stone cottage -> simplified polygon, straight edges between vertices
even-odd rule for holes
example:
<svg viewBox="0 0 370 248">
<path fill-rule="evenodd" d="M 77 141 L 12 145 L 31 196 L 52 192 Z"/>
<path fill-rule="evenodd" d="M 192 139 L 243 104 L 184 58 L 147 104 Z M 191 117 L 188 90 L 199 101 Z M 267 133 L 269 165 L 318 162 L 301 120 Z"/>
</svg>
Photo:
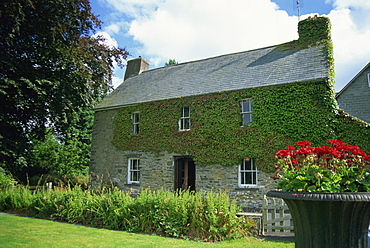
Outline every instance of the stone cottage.
<svg viewBox="0 0 370 248">
<path fill-rule="evenodd" d="M 340 108 L 349 114 L 362 120 L 370 124 L 370 61 L 348 84 L 343 87 L 336 97 Z"/>
<path fill-rule="evenodd" d="M 334 89 L 331 74 L 332 69 L 330 44 L 330 21 L 322 16 L 304 20 L 299 23 L 299 39 L 288 43 L 148 70 L 150 64 L 143 58 L 138 58 L 128 61 L 124 82 L 94 108 L 95 118 L 93 129 L 91 164 L 91 173 L 95 181 L 111 181 L 123 190 L 138 192 L 143 188 L 160 189 L 221 190 L 225 190 L 241 205 L 249 211 L 261 209 L 263 195 L 275 187 L 275 183 L 271 178 L 275 152 L 293 142 L 303 139 L 320 142 L 331 137 L 332 131 L 328 123 L 333 112 Z"/>
</svg>

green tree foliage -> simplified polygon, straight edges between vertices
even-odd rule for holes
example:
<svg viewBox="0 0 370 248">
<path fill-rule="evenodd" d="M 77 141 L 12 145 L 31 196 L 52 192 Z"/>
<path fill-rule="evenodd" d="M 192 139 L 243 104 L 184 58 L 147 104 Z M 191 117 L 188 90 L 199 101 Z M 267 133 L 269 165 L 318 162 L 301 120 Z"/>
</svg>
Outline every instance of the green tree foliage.
<svg viewBox="0 0 370 248">
<path fill-rule="evenodd" d="M 46 126 L 50 126 L 54 131 L 67 138 L 71 124 L 78 116 L 79 111 L 89 108 L 97 98 L 111 89 L 111 80 L 114 61 L 121 65 L 128 54 L 123 48 L 112 48 L 104 44 L 104 37 L 93 36 L 95 29 L 100 27 L 100 21 L 92 14 L 88 0 L 51 0 L 47 1 L 39 0 L 5 0 L 0 2 L 0 163 L 6 168 L 14 172 L 25 163 L 23 158 L 30 150 L 31 140 L 43 138 L 46 132 Z"/>
<path fill-rule="evenodd" d="M 174 59 L 169 59 L 169 61 L 165 63 L 165 66 L 175 65 L 179 63 Z"/>
<path fill-rule="evenodd" d="M 46 173 L 52 175 L 57 178 L 61 178 L 63 176 L 70 178 L 83 174 L 87 175 L 90 156 L 91 130 L 93 122 L 93 115 L 91 110 L 86 111 L 80 111 L 78 117 L 74 119 L 73 125 L 71 125 L 64 136 L 57 136 L 49 128 L 44 140 L 38 140 L 36 139 L 32 141 L 32 151 L 27 159 L 28 164 L 33 167 L 37 168 Z"/>
</svg>

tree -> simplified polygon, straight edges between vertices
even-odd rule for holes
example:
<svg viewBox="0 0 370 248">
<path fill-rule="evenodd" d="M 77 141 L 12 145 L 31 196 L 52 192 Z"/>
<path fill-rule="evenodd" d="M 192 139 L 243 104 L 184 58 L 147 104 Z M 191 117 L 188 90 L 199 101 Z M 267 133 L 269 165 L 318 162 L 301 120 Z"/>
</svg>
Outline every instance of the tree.
<svg viewBox="0 0 370 248">
<path fill-rule="evenodd" d="M 169 61 L 165 63 L 165 66 L 174 65 L 178 64 L 178 62 L 174 59 L 169 59 Z"/>
<path fill-rule="evenodd" d="M 16 175 L 21 182 L 33 185 L 42 184 L 46 180 L 56 183 L 74 183 L 78 181 L 82 183 L 81 179 L 87 179 L 89 169 L 90 155 L 91 139 L 93 120 L 93 110 L 80 110 L 77 117 L 73 121 L 70 126 L 63 135 L 58 135 L 50 128 L 46 128 L 46 134 L 43 140 L 37 139 L 31 140 L 32 148 L 30 152 L 25 159 L 28 165 L 16 174 Z"/>
<path fill-rule="evenodd" d="M 99 28 L 101 23 L 91 12 L 91 8 L 88 0 L 3 0 L 0 4 L 0 165 L 14 172 L 26 163 L 24 158 L 30 150 L 34 139 L 43 139 L 48 127 L 61 136 L 66 135 L 74 119 L 78 116 L 78 111 L 89 109 L 97 98 L 111 90 L 111 81 L 114 60 L 121 66 L 128 53 L 122 48 L 112 48 L 106 45 L 103 37 L 93 36 L 95 29 Z"/>
</svg>

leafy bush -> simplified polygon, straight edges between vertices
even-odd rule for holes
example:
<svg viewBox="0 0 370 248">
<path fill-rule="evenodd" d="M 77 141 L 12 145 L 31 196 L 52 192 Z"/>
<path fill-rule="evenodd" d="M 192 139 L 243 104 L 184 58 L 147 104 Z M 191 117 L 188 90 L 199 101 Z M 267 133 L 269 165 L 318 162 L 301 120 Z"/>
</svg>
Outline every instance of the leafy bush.
<svg viewBox="0 0 370 248">
<path fill-rule="evenodd" d="M 4 169 L 0 167 L 0 189 L 4 189 L 10 187 L 11 187 L 17 184 L 17 181 L 10 175 L 6 173 Z"/>
<path fill-rule="evenodd" d="M 39 217 L 106 228 L 133 232 L 154 233 L 163 236 L 194 239 L 206 241 L 220 241 L 226 239 L 243 237 L 254 234 L 255 228 L 253 221 L 242 217 L 237 217 L 236 213 L 241 210 L 224 192 L 215 193 L 211 192 L 205 193 L 200 192 L 194 193 L 187 191 L 172 192 L 162 190 L 158 191 L 144 190 L 135 198 L 130 197 L 129 193 L 114 189 L 107 189 L 102 192 L 96 193 L 89 191 L 85 191 L 78 187 L 63 189 L 31 191 L 26 188 L 13 187 L 0 192 L 0 210 L 17 212 Z"/>
</svg>

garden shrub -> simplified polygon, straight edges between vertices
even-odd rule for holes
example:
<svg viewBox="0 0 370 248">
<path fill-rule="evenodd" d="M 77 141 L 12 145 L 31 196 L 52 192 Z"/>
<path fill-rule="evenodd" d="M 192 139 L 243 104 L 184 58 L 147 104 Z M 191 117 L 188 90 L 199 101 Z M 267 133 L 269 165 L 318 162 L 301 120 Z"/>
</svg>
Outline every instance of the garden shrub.
<svg viewBox="0 0 370 248">
<path fill-rule="evenodd" d="M 5 172 L 5 170 L 0 167 L 0 189 L 4 189 L 10 187 L 11 187 L 17 184 L 17 181 L 10 175 Z"/>
<path fill-rule="evenodd" d="M 28 213 L 29 211 L 29 207 L 31 206 L 35 199 L 34 195 L 27 189 L 22 187 L 16 186 L 12 186 L 14 187 L 9 187 L 1 189 L 0 192 L 0 211 L 10 210 L 16 212 L 23 212 Z"/>
<path fill-rule="evenodd" d="M 157 191 L 143 190 L 136 198 L 132 198 L 129 193 L 116 189 L 107 189 L 98 193 L 82 189 L 78 187 L 52 190 L 37 190 L 33 191 L 23 187 L 14 187 L 0 191 L 0 210 L 20 213 L 38 217 L 111 229 L 145 233 L 153 233 L 164 236 L 207 241 L 217 241 L 248 236 L 254 234 L 255 226 L 252 220 L 242 217 L 237 217 L 236 213 L 241 210 L 234 201 L 231 201 L 227 194 L 222 192 L 196 192 L 182 191 L 174 192 L 162 190 Z"/>
</svg>

